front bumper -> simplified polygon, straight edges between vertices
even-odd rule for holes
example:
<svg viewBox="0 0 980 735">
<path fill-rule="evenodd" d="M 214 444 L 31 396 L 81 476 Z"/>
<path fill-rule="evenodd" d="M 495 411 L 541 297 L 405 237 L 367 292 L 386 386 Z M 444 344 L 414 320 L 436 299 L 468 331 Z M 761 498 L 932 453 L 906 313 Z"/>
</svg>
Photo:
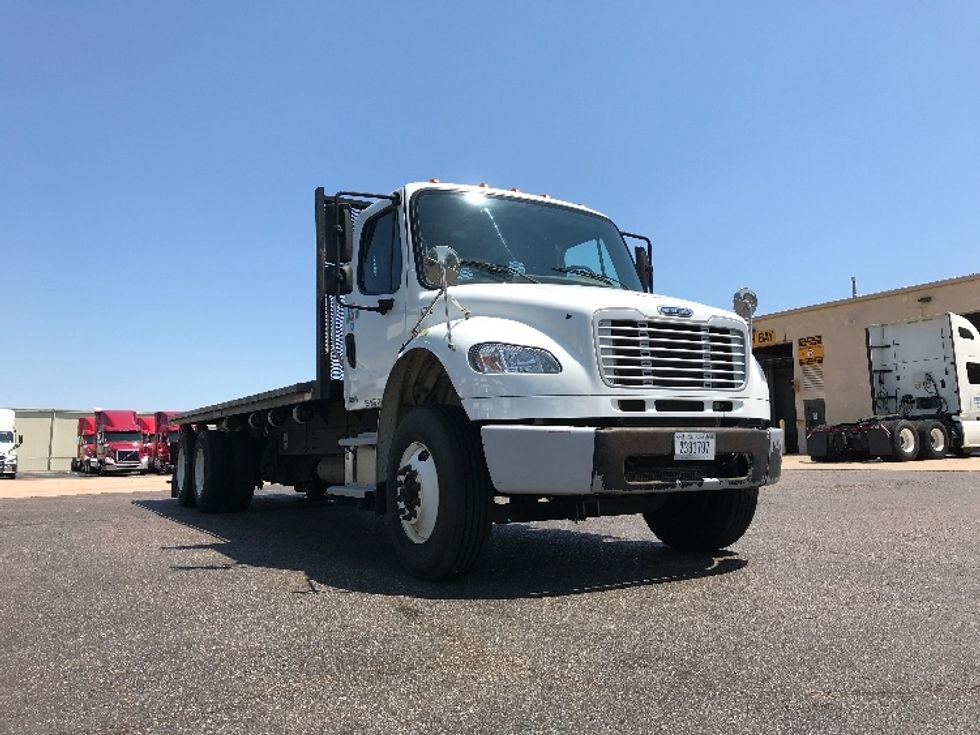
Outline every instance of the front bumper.
<svg viewBox="0 0 980 735">
<path fill-rule="evenodd" d="M 498 493 L 539 495 L 638 494 L 752 487 L 774 484 L 780 478 L 784 435 L 781 429 L 713 428 L 697 429 L 715 433 L 716 458 L 710 461 L 674 459 L 674 433 L 693 430 L 668 427 L 607 428 L 560 426 L 488 425 L 480 429 L 491 479 Z"/>
</svg>

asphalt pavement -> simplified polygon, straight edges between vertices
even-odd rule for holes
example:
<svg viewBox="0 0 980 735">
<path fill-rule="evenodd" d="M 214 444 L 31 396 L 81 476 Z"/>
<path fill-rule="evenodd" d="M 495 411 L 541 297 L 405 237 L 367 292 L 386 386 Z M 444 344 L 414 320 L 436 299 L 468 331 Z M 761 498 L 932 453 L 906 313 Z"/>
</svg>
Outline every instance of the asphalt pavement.
<svg viewBox="0 0 980 735">
<path fill-rule="evenodd" d="M 639 517 L 497 527 L 492 552 L 468 578 L 445 585 L 406 578 L 393 559 L 383 520 L 352 507 L 308 504 L 302 496 L 263 491 L 246 514 L 207 516 L 176 506 L 164 490 L 0 500 L 0 734 L 43 733 L 501 733 L 979 733 L 980 724 L 980 474 L 968 472 L 789 471 L 780 485 L 762 492 L 755 523 L 732 550 L 714 555 L 680 555 L 657 543 Z"/>
</svg>

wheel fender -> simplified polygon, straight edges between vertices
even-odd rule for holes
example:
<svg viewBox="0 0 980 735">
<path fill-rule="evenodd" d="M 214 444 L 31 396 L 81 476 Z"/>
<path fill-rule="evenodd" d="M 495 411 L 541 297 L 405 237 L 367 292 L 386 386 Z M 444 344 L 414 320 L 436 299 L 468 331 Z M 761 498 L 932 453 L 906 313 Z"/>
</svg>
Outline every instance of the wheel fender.
<svg viewBox="0 0 980 735">
<path fill-rule="evenodd" d="M 459 393 L 452 375 L 446 368 L 445 362 L 432 350 L 424 346 L 416 346 L 413 341 L 413 347 L 402 352 L 389 374 L 382 400 L 378 425 L 378 432 L 376 450 L 376 477 L 379 483 L 383 483 L 386 472 L 391 441 L 396 427 L 411 401 L 411 396 L 405 396 L 412 383 L 427 373 L 440 370 L 449 376 L 452 391 L 458 399 Z M 378 494 L 376 511 L 384 513 L 383 492 Z"/>
<path fill-rule="evenodd" d="M 461 399 L 511 396 L 591 394 L 595 387 L 594 364 L 571 352 L 549 335 L 523 322 L 497 317 L 475 316 L 464 320 L 457 320 L 453 323 L 451 348 L 445 321 L 435 324 L 427 328 L 409 344 L 407 349 L 425 349 L 437 357 L 450 377 Z M 488 341 L 543 349 L 552 354 L 561 366 L 561 373 L 547 376 L 545 381 L 541 375 L 488 375 L 476 372 L 469 364 L 468 354 L 471 347 Z M 588 355 L 594 361 L 594 351 L 590 348 Z"/>
</svg>

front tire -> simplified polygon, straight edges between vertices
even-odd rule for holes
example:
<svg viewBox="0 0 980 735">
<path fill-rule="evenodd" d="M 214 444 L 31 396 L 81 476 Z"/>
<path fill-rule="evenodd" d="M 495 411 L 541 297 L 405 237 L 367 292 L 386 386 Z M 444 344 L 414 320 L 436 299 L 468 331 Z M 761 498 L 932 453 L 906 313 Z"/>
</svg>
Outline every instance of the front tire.
<svg viewBox="0 0 980 735">
<path fill-rule="evenodd" d="M 731 490 L 724 490 L 672 493 L 660 509 L 642 515 L 651 530 L 666 545 L 681 551 L 712 551 L 727 547 L 742 537 L 752 522 L 757 504 L 758 488 L 739 488 Z"/>
<path fill-rule="evenodd" d="M 420 406 L 410 410 L 395 430 L 387 468 L 388 506 L 388 524 L 399 562 L 413 575 L 430 580 L 439 580 L 461 575 L 474 565 L 488 545 L 491 529 L 490 515 L 492 495 L 479 435 L 460 408 L 442 406 Z"/>
</svg>

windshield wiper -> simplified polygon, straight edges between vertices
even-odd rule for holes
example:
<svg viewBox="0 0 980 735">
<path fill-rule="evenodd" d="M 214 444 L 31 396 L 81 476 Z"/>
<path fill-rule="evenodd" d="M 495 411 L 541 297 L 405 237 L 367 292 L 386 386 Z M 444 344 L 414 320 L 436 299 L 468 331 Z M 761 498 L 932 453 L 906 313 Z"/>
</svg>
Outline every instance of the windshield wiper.
<svg viewBox="0 0 980 735">
<path fill-rule="evenodd" d="M 561 273 L 577 275 L 589 278 L 610 285 L 618 285 L 625 288 L 624 284 L 620 281 L 604 274 L 599 274 L 587 267 L 581 266 L 565 266 L 563 267 L 556 267 L 551 270 Z"/>
<path fill-rule="evenodd" d="M 506 274 L 519 276 L 529 282 L 534 283 L 540 283 L 540 281 L 513 267 L 508 265 L 481 260 L 471 259 L 463 259 L 459 261 L 461 266 L 470 266 L 487 272 L 501 275 Z"/>
</svg>

